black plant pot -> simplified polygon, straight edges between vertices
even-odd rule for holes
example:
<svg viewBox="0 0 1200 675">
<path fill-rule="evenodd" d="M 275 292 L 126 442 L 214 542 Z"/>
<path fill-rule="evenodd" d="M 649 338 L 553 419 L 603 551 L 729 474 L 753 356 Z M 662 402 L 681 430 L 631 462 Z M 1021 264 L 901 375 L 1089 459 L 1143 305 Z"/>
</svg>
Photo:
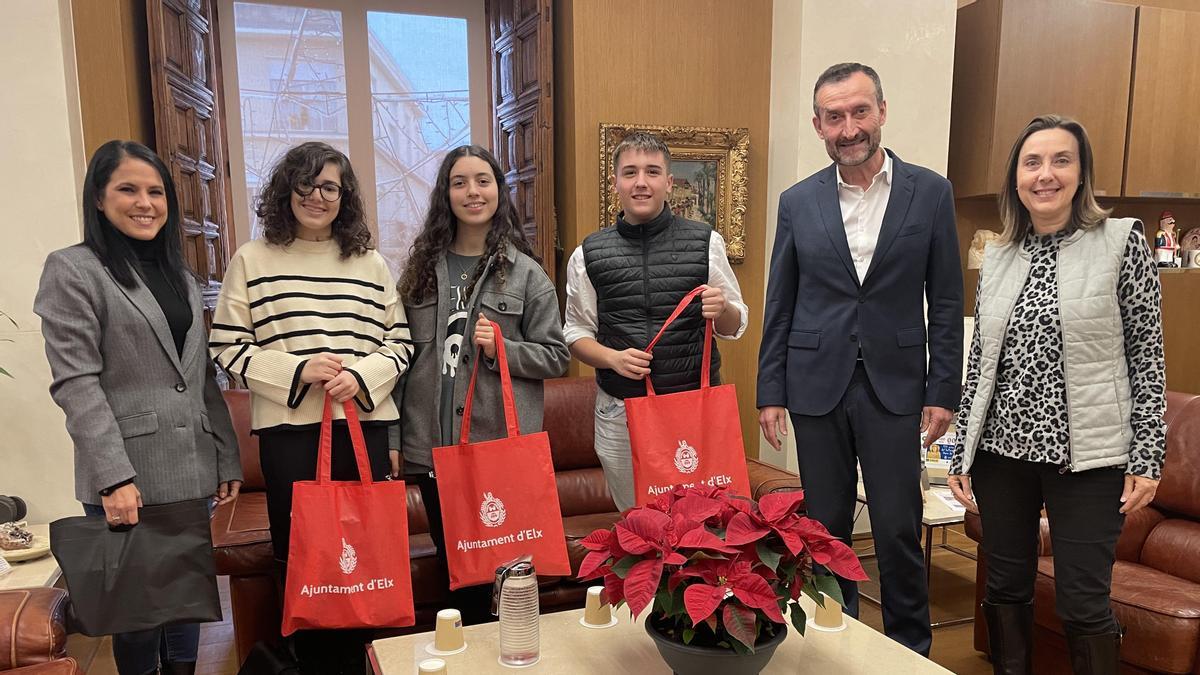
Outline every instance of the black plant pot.
<svg viewBox="0 0 1200 675">
<path fill-rule="evenodd" d="M 661 632 L 654 624 L 651 616 L 645 622 L 646 632 L 652 637 L 663 659 L 676 675 L 711 675 L 716 672 L 725 675 L 758 675 L 771 659 L 775 651 L 787 636 L 786 628 L 781 625 L 774 636 L 758 642 L 753 654 L 741 655 L 727 649 L 712 647 L 686 645 L 671 638 Z"/>
</svg>

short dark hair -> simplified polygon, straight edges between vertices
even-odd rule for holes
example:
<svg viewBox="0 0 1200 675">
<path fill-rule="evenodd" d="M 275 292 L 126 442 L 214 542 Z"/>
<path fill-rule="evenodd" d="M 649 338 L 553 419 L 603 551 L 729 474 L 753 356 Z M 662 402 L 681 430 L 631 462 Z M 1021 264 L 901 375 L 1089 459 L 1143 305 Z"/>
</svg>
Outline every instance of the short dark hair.
<svg viewBox="0 0 1200 675">
<path fill-rule="evenodd" d="M 872 67 L 856 62 L 845 62 L 836 64 L 826 69 L 817 79 L 813 92 L 813 106 L 814 114 L 819 114 L 817 102 L 817 94 L 820 89 L 827 84 L 842 82 L 855 73 L 862 73 L 868 76 L 873 82 L 875 87 L 877 103 L 882 105 L 884 101 L 884 96 L 880 79 L 878 74 Z"/>
<path fill-rule="evenodd" d="M 338 215 L 333 219 L 331 235 L 338 243 L 341 257 L 359 256 L 374 248 L 372 237 L 365 218 L 366 212 L 357 178 L 346 155 L 326 143 L 311 141 L 293 147 L 276 163 L 257 201 L 256 214 L 263 229 L 263 236 L 269 243 L 279 246 L 289 246 L 295 239 L 298 225 L 291 207 L 291 195 L 301 181 L 314 181 L 327 163 L 334 163 L 340 171 L 342 187 Z"/>
<path fill-rule="evenodd" d="M 124 159 L 129 158 L 147 163 L 157 171 L 162 182 L 167 203 L 167 215 L 165 223 L 151 243 L 157 261 L 167 281 L 182 298 L 188 298 L 184 276 L 189 273 L 182 252 L 181 212 L 175 185 L 168 167 L 154 151 L 139 142 L 124 140 L 111 140 L 96 150 L 89 162 L 82 193 L 84 236 L 83 243 L 92 251 L 120 285 L 130 289 L 136 286 L 136 280 L 142 273 L 134 249 L 98 207 L 113 174 Z"/>
<path fill-rule="evenodd" d="M 614 174 L 620 170 L 619 157 L 627 150 L 640 150 L 647 153 L 662 152 L 666 164 L 665 168 L 669 171 L 671 160 L 670 150 L 660 136 L 651 132 L 643 131 L 635 131 L 623 139 L 614 149 L 612 159 Z"/>
</svg>

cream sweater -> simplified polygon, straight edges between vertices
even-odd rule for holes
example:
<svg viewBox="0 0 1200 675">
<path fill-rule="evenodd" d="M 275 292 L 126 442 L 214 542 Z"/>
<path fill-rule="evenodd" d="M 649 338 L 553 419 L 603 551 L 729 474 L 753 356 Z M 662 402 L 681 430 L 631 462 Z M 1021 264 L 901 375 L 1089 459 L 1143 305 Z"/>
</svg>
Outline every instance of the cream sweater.
<svg viewBox="0 0 1200 675">
<path fill-rule="evenodd" d="M 321 388 L 300 382 L 300 374 L 309 356 L 328 351 L 343 357 L 343 366 L 359 379 L 360 391 L 356 398 L 362 422 L 394 422 L 399 416 L 390 394 L 396 379 L 407 369 L 413 347 L 404 311 L 384 259 L 375 251 L 341 260 L 337 241 L 313 242 L 298 240 L 283 248 L 256 239 L 240 247 L 229 264 L 214 317 L 209 346 L 213 358 L 236 385 L 247 387 L 252 393 L 251 427 L 256 431 L 278 427 L 303 427 L 321 423 L 324 399 Z M 340 406 L 334 406 L 334 418 L 343 418 Z"/>
</svg>

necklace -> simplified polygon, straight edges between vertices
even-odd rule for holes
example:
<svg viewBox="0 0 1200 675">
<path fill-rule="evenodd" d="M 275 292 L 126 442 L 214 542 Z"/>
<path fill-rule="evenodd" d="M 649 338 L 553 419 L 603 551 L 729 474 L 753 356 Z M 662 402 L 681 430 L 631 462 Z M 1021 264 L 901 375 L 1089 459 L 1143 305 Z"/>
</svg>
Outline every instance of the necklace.
<svg viewBox="0 0 1200 675">
<path fill-rule="evenodd" d="M 460 280 L 464 282 L 468 280 L 470 270 L 473 268 L 469 261 L 465 266 L 461 267 L 457 271 L 451 270 L 452 275 L 457 274 Z M 457 262 L 454 258 L 463 258 L 463 256 L 459 256 L 456 254 L 449 254 L 447 258 L 448 263 L 455 263 L 454 266 L 457 267 Z"/>
</svg>

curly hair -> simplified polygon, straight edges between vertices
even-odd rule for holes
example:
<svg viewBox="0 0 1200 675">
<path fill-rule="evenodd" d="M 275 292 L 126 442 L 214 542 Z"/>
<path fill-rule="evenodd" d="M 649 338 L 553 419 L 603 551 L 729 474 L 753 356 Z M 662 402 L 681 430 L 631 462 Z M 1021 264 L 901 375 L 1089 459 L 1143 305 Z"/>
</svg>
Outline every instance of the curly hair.
<svg viewBox="0 0 1200 675">
<path fill-rule="evenodd" d="M 450 247 L 456 235 L 458 223 L 450 204 L 450 174 L 456 162 L 463 157 L 478 157 L 488 164 L 495 178 L 498 195 L 498 203 L 486 240 L 485 251 L 470 275 L 466 295 L 471 296 L 489 260 L 495 259 L 494 266 L 500 286 L 505 284 L 505 248 L 510 242 L 521 252 L 540 262 L 530 246 L 520 225 L 503 172 L 494 156 L 486 149 L 477 145 L 464 145 L 456 148 L 448 153 L 440 166 L 425 221 L 410 250 L 410 256 L 398 284 L 399 293 L 403 302 L 410 305 L 417 304 L 437 293 L 436 264 Z"/>
<path fill-rule="evenodd" d="M 295 240 L 298 226 L 291 204 L 291 195 L 300 182 L 315 180 L 327 163 L 334 163 L 340 171 L 342 188 L 338 213 L 332 223 L 332 235 L 339 245 L 342 259 L 361 255 L 374 248 L 372 237 L 365 218 L 366 211 L 361 196 L 358 182 L 349 160 L 342 152 L 323 142 L 306 142 L 290 149 L 274 167 L 257 201 L 255 213 L 263 227 L 263 235 L 269 243 L 280 246 L 287 246 Z"/>
</svg>

